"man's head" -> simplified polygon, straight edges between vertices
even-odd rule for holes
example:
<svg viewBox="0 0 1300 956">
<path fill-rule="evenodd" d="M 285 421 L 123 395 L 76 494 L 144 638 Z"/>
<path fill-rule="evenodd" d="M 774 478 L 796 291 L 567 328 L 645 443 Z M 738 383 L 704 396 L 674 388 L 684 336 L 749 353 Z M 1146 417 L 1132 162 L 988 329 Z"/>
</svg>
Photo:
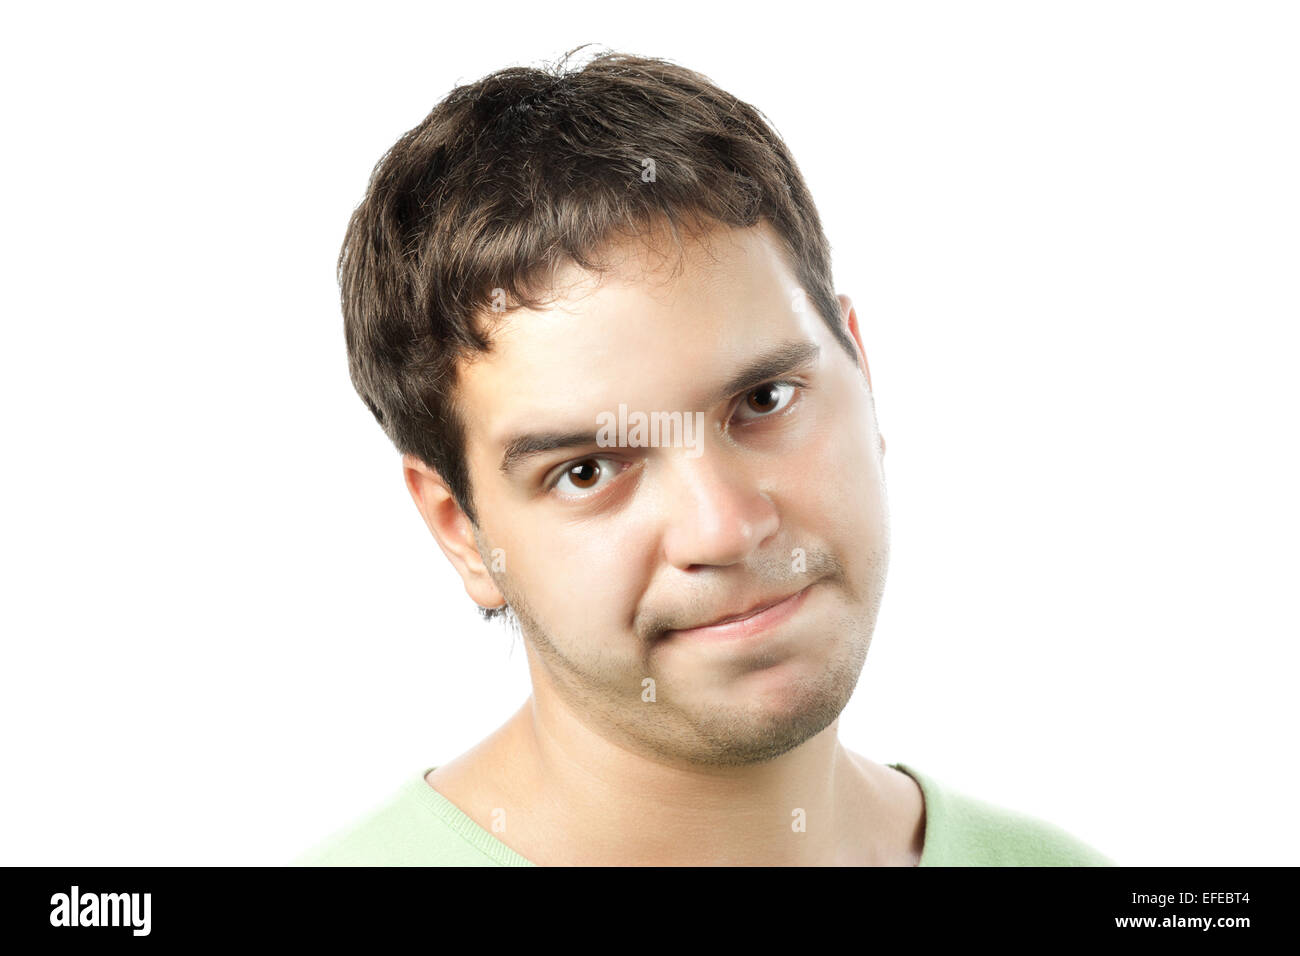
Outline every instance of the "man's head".
<svg viewBox="0 0 1300 956">
<path fill-rule="evenodd" d="M 888 566 L 888 528 L 882 456 L 866 360 L 851 303 L 833 293 L 827 243 L 806 187 L 784 145 L 755 111 L 688 70 L 655 60 L 609 55 L 572 74 L 510 69 L 456 90 L 382 159 L 350 224 L 340 263 L 350 369 L 357 390 L 403 454 L 408 488 L 440 546 L 481 608 L 511 608 L 523 625 L 535 692 L 551 696 L 637 750 L 692 764 L 753 763 L 782 754 L 831 724 L 851 695 L 867 653 Z M 676 632 L 803 591 L 792 617 L 752 637 L 725 641 Z M 679 413 L 691 443 L 601 443 L 598 420 Z"/>
</svg>

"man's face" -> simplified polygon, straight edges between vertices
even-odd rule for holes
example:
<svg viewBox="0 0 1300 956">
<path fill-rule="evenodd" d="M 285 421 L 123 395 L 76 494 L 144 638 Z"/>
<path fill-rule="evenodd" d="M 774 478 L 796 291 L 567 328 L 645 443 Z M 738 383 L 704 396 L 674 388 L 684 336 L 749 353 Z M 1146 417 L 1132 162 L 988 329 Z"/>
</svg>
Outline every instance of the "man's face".
<svg viewBox="0 0 1300 956">
<path fill-rule="evenodd" d="M 480 526 L 477 540 L 484 563 L 504 558 L 491 577 L 523 628 L 535 693 L 566 705 L 590 728 L 640 753 L 677 764 L 748 764 L 777 757 L 831 725 L 851 696 L 867 654 L 885 582 L 888 560 L 888 529 L 882 455 L 864 357 L 850 359 L 809 303 L 803 303 L 774 233 L 764 224 L 748 230 L 717 229 L 709 237 L 710 252 L 692 242 L 675 276 L 676 253 L 652 252 L 639 241 L 615 248 L 616 270 L 600 279 L 573 266 L 556 277 L 561 297 L 545 309 L 512 312 L 494 332 L 494 351 L 463 368 L 460 383 L 470 475 Z M 628 413 L 679 412 L 693 424 L 704 414 L 698 445 L 601 447 L 597 415 L 618 416 L 622 404 Z M 732 615 L 808 587 L 792 616 L 755 634 L 730 637 L 669 633 Z M 586 433 L 584 442 L 525 456 L 502 472 L 503 455 L 518 435 Z M 723 394 L 741 370 L 783 349 L 808 354 Z"/>
</svg>

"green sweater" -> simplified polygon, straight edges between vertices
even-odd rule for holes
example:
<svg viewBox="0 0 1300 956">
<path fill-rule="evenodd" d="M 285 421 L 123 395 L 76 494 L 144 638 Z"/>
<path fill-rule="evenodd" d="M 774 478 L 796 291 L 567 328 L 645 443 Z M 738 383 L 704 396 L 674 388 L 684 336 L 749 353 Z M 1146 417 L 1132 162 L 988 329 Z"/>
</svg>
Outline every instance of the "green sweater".
<svg viewBox="0 0 1300 956">
<path fill-rule="evenodd" d="M 394 796 L 356 822 L 291 861 L 293 866 L 532 866 L 536 865 L 493 836 L 425 781 L 428 769 L 409 779 Z M 894 762 L 890 766 L 912 776 L 922 788 L 926 814 L 925 835 L 919 866 L 1116 866 L 1110 859 L 1049 822 L 971 798 L 906 765 Z"/>
</svg>

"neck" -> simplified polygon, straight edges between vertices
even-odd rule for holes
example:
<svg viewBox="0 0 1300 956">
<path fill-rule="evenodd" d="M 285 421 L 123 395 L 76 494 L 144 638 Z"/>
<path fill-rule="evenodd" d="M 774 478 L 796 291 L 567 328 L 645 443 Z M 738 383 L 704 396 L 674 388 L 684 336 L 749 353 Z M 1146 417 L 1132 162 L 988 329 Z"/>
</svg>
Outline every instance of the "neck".
<svg viewBox="0 0 1300 956">
<path fill-rule="evenodd" d="M 644 753 L 595 731 L 555 695 L 533 695 L 498 733 L 489 753 L 501 799 L 515 808 L 506 808 L 506 843 L 541 865 L 914 865 L 920 848 L 909 824 L 896 773 L 848 752 L 837 739 L 838 721 L 784 755 L 759 764 L 739 766 L 690 764 Z"/>
</svg>

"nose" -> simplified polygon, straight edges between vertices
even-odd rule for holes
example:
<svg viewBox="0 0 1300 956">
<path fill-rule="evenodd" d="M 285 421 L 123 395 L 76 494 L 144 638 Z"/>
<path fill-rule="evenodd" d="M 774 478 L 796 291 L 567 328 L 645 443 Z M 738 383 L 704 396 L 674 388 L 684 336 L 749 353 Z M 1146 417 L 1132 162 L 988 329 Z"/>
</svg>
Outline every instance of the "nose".
<svg viewBox="0 0 1300 956">
<path fill-rule="evenodd" d="M 724 566 L 743 562 L 779 529 L 780 519 L 774 503 L 762 487 L 754 466 L 708 443 L 698 458 L 683 454 L 673 455 L 665 492 L 669 497 L 668 520 L 663 543 L 666 561 L 683 570 L 699 566 Z"/>
</svg>

